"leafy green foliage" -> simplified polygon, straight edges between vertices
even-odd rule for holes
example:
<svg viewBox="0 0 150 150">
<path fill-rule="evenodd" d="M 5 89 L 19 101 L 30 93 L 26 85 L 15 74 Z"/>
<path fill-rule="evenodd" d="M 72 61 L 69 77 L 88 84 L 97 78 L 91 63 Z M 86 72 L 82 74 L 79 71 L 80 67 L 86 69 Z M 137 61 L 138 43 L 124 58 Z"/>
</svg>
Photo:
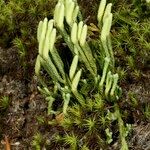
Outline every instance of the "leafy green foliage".
<svg viewBox="0 0 150 150">
<path fill-rule="evenodd" d="M 64 144 L 60 147 L 70 147 L 71 149 L 75 149 L 85 147 L 92 149 L 95 148 L 106 148 L 113 142 L 114 129 L 110 127 L 114 123 L 116 127 L 118 122 L 119 131 L 121 139 L 121 148 L 126 144 L 126 148 L 128 148 L 125 137 L 128 135 L 124 133 L 125 128 L 117 103 L 121 95 L 121 88 L 117 85 L 119 77 L 118 74 L 114 74 L 114 69 L 115 65 L 111 42 L 110 30 L 112 22 L 111 3 L 106 6 L 106 2 L 105 0 L 101 2 L 98 12 L 98 27 L 101 32 L 96 42 L 90 44 L 86 41 L 87 33 L 87 25 L 83 23 L 80 17 L 80 12 L 76 3 L 72 1 L 62 1 L 60 0 L 55 7 L 54 15 L 54 19 L 49 20 L 46 18 L 39 23 L 37 35 L 39 46 L 39 54 L 36 61 L 35 72 L 38 77 L 40 82 L 43 87 L 38 89 L 46 94 L 46 99 L 50 99 L 50 104 L 48 110 L 48 115 L 52 114 L 58 114 L 57 109 L 55 113 L 52 109 L 57 97 L 61 97 L 62 102 L 60 102 L 63 106 L 62 112 L 64 119 L 60 118 L 56 115 L 56 119 L 65 132 L 61 136 L 57 135 L 57 139 L 53 141 Z M 68 67 L 69 73 L 65 70 L 65 64 L 59 53 L 59 52 L 55 46 L 56 34 L 57 30 L 57 34 L 61 35 L 70 50 L 72 54 L 70 58 L 72 63 L 67 62 L 70 67 Z M 41 68 L 47 71 L 47 73 L 53 81 L 53 88 L 47 88 L 47 81 L 42 76 Z M 51 120 L 48 125 L 54 125 L 54 120 Z M 101 7 L 106 8 L 105 11 L 101 11 Z M 91 49 L 92 45 L 98 49 Z M 60 111 L 62 105 L 58 105 Z M 129 64 L 133 65 L 132 59 Z M 76 16 L 72 15 L 77 11 Z M 92 145 L 91 141 L 95 141 Z M 55 91 L 55 94 L 52 92 Z"/>
</svg>

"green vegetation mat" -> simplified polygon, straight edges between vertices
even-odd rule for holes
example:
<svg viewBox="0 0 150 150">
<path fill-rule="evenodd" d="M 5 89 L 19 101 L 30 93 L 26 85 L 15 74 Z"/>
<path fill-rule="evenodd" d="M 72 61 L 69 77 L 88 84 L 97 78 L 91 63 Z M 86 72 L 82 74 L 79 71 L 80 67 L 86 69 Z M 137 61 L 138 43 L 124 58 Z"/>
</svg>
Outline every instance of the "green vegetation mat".
<svg viewBox="0 0 150 150">
<path fill-rule="evenodd" d="M 101 150 L 150 150 L 150 2 L 146 0 L 88 0 L 2 0 L 0 2 L 0 149 L 13 150 L 46 150 Z"/>
</svg>

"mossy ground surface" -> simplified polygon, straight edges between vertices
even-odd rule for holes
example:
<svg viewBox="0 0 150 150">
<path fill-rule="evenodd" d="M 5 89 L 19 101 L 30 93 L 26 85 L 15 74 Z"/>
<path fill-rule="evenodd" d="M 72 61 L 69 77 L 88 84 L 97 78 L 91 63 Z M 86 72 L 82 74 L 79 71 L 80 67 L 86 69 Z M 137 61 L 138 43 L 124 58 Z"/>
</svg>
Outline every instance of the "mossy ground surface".
<svg viewBox="0 0 150 150">
<path fill-rule="evenodd" d="M 1 7 L 0 10 L 4 11 L 0 16 L 1 21 L 0 24 L 0 99 L 7 97 L 10 99 L 8 107 L 4 108 L 0 105 L 0 149 L 3 150 L 5 146 L 5 136 L 7 136 L 12 149 L 26 150 L 35 149 L 32 141 L 39 132 L 43 139 L 40 141 L 41 147 L 47 147 L 47 149 L 62 149 L 62 144 L 65 149 L 69 149 L 67 143 L 66 145 L 61 143 L 57 144 L 55 142 L 50 145 L 50 142 L 53 136 L 58 134 L 63 135 L 66 131 L 59 125 L 62 118 L 61 114 L 56 117 L 47 115 L 47 104 L 44 98 L 37 89 L 38 82 L 37 78 L 34 74 L 34 65 L 38 49 L 38 45 L 36 39 L 36 31 L 38 23 L 41 19 L 42 21 L 45 16 L 52 17 L 53 9 L 56 3 L 52 3 L 50 0 L 47 2 L 43 0 L 39 1 L 35 4 L 31 5 L 31 1 L 26 1 L 26 3 L 21 3 L 17 4 L 15 0 L 8 1 L 5 1 L 5 6 L 9 6 L 8 10 Z M 116 63 L 116 70 L 120 77 L 120 85 L 123 91 L 123 95 L 120 99 L 119 105 L 125 117 L 124 123 L 132 124 L 133 128 L 127 139 L 129 147 L 129 149 L 138 150 L 150 150 L 150 25 L 150 6 L 144 2 L 139 0 L 137 1 L 126 1 L 110 0 L 113 4 L 113 9 L 114 18 L 113 25 L 111 30 L 113 47 Z M 95 16 L 98 8 L 99 0 L 80 0 L 79 4 L 86 22 L 87 24 L 91 22 L 97 24 Z M 118 135 L 115 133 L 114 142 L 105 149 L 119 149 Z M 48 121 L 53 120 L 54 118 L 58 124 L 53 125 L 49 125 Z M 91 138 L 91 150 L 94 150 L 94 139 Z M 91 35 L 93 39 L 98 35 L 95 31 L 94 35 Z M 76 131 L 77 127 L 71 128 L 76 132 L 81 130 Z M 18 4 L 18 10 L 13 11 Z M 60 103 L 55 103 L 56 107 Z M 5 17 L 4 13 L 8 13 Z"/>
</svg>

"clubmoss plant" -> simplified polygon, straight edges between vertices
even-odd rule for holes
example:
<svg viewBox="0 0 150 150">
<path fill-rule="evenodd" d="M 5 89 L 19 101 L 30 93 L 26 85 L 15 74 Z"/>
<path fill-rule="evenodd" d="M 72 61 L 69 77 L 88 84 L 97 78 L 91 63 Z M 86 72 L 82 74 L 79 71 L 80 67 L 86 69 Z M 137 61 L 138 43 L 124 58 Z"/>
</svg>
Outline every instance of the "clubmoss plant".
<svg viewBox="0 0 150 150">
<path fill-rule="evenodd" d="M 87 40 L 88 34 L 88 27 L 82 19 L 79 7 L 76 1 L 59 0 L 55 8 L 54 14 L 54 18 L 49 20 L 46 18 L 42 21 L 40 21 L 37 32 L 37 37 L 39 45 L 39 49 L 35 67 L 35 72 L 41 85 L 39 89 L 45 96 L 48 101 L 48 115 L 53 114 L 58 114 L 59 111 L 63 114 L 64 118 L 61 124 L 67 134 L 63 134 L 61 142 L 63 142 L 62 147 L 67 147 L 69 144 L 69 148 L 74 149 L 80 149 L 86 145 L 92 150 L 95 144 L 97 148 L 105 148 L 113 142 L 113 132 L 110 125 L 116 121 L 118 121 L 119 131 L 121 135 L 121 144 L 122 150 L 126 142 L 124 133 L 122 130 L 123 121 L 119 112 L 119 106 L 116 111 L 116 106 L 121 96 L 121 89 L 118 85 L 118 81 L 119 77 L 117 73 L 115 75 L 115 64 L 111 42 L 111 38 L 110 31 L 112 22 L 111 3 L 106 5 L 106 1 L 102 0 L 99 7 L 97 19 L 98 19 L 98 27 L 101 32 L 96 42 L 97 49 L 91 48 L 91 44 L 89 44 Z M 65 50 L 66 56 L 70 49 L 71 55 L 68 59 L 70 59 L 71 63 L 60 55 L 60 51 L 61 47 L 57 47 L 56 43 L 57 39 L 60 34 L 67 46 Z M 48 86 L 47 79 L 44 78 L 42 70 L 45 70 L 50 77 L 51 83 L 51 87 Z M 59 104 L 53 112 L 54 104 L 59 96 Z M 97 140 L 90 147 L 90 140 L 95 140 Z M 103 131 L 106 135 L 101 135 Z M 75 131 L 81 131 L 81 133 Z"/>
<path fill-rule="evenodd" d="M 116 108 L 115 113 L 118 123 L 120 136 L 121 146 L 121 148 L 119 149 L 124 150 L 128 150 L 129 149 L 128 146 L 126 139 L 127 136 L 131 130 L 131 125 L 130 124 L 126 124 L 126 126 L 125 126 L 121 116 L 121 114 L 117 105 L 116 106 L 115 110 Z"/>
<path fill-rule="evenodd" d="M 54 20 L 49 20 L 45 17 L 44 21 L 39 23 L 38 31 L 37 36 L 38 34 L 39 48 L 39 54 L 37 58 L 35 69 L 36 75 L 42 78 L 40 75 L 40 70 L 41 66 L 44 67 L 54 82 L 54 85 L 58 86 L 58 88 L 61 92 L 65 103 L 63 104 L 68 105 L 70 97 L 74 95 L 81 105 L 84 105 L 85 101 L 84 96 L 78 92 L 78 85 L 81 77 L 82 71 L 82 67 L 80 70 L 80 64 L 84 62 L 85 68 L 91 75 L 91 77 L 96 78 L 101 75 L 97 71 L 98 64 L 96 64 L 96 60 L 93 56 L 94 50 L 91 50 L 89 45 L 86 41 L 87 33 L 87 25 L 83 24 L 83 20 L 78 22 L 78 13 L 74 16 L 70 17 L 65 10 L 69 4 L 67 1 L 59 1 L 56 6 L 54 14 Z M 109 69 L 114 69 L 114 61 L 113 57 L 112 48 L 110 45 L 110 36 L 109 34 L 111 25 L 112 15 L 109 8 L 108 12 L 107 8 L 104 16 L 103 21 L 98 18 L 98 22 L 102 24 L 102 31 L 100 40 L 99 44 L 102 40 L 102 44 L 104 56 L 101 61 L 104 65 L 101 78 L 99 82 L 99 86 L 97 88 L 95 85 L 95 89 L 98 93 L 103 91 L 103 84 L 105 84 L 106 76 Z M 56 37 L 56 32 L 61 34 L 72 53 L 73 60 L 70 66 L 69 70 L 69 75 L 66 74 L 64 68 L 64 64 L 54 44 Z M 110 91 L 111 97 L 118 98 L 115 92 L 118 88 L 117 84 L 118 76 L 117 74 L 111 78 L 112 88 L 110 83 L 106 91 Z M 74 6 L 70 12 L 78 10 L 78 5 L 75 6 L 75 4 L 72 0 L 70 3 Z M 68 28 L 64 26 L 64 18 L 68 24 Z M 108 95 L 108 92 L 105 93 Z"/>
</svg>

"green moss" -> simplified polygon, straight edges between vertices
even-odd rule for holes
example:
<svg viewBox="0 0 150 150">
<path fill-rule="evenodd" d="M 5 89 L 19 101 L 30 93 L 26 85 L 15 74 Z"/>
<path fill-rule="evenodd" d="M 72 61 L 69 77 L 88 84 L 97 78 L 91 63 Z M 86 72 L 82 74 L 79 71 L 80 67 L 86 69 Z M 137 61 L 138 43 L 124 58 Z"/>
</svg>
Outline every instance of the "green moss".
<svg viewBox="0 0 150 150">
<path fill-rule="evenodd" d="M 20 59 L 20 65 L 23 66 L 25 74 L 26 74 L 26 70 L 30 68 L 30 67 L 34 65 L 29 62 L 34 59 L 37 53 L 36 52 L 37 47 L 36 46 L 37 41 L 36 40 L 36 30 L 39 20 L 40 20 L 46 16 L 49 18 L 51 18 L 56 1 L 54 0 L 50 0 L 44 1 L 46 0 L 23 0 L 25 1 L 19 0 L 11 0 L 6 2 L 1 0 L 0 5 L 0 13 L 1 11 L 0 18 L 0 46 L 4 48 L 15 47 L 17 48 L 18 55 Z"/>
<path fill-rule="evenodd" d="M 142 71 L 146 68 L 148 67 L 148 63 L 149 59 L 148 57 L 150 54 L 149 48 L 150 34 L 149 29 L 150 31 L 149 22 L 150 22 L 149 15 L 149 7 L 144 1 L 138 0 L 140 1 L 133 1 L 129 2 L 124 0 L 120 8 L 120 5 L 119 7 L 120 2 L 116 1 L 114 5 L 114 22 L 113 29 L 114 29 L 112 33 L 114 38 L 113 43 L 114 51 L 116 51 L 116 58 L 117 66 L 121 66 L 122 69 L 127 71 L 127 72 L 132 80 L 134 80 L 134 79 L 138 81 L 141 76 L 143 75 Z"/>
<path fill-rule="evenodd" d="M 149 79 L 144 73 L 149 69 L 149 59 L 150 53 L 149 49 L 150 45 L 150 29 L 149 22 L 150 8 L 148 4 L 141 0 L 134 0 L 130 1 L 120 0 L 108 0 L 113 3 L 113 12 L 114 16 L 113 20 L 113 24 L 111 32 L 113 49 L 115 56 L 115 67 L 110 71 L 117 72 L 119 76 L 119 83 L 123 88 L 123 96 L 118 100 L 107 97 L 103 94 L 103 89 L 99 92 L 97 87 L 102 75 L 104 63 L 104 54 L 102 43 L 97 40 L 102 30 L 97 27 L 96 14 L 98 9 L 99 1 L 97 0 L 93 0 L 89 1 L 79 1 L 80 8 L 84 17 L 84 21 L 88 24 L 90 29 L 87 40 L 90 47 L 96 63 L 97 71 L 100 75 L 93 77 L 96 71 L 91 75 L 89 72 L 95 68 L 94 64 L 89 70 L 87 63 L 82 63 L 82 57 L 80 57 L 80 62 L 77 69 L 82 68 L 82 75 L 78 87 L 78 91 L 70 92 L 70 87 L 71 81 L 68 81 L 68 70 L 74 55 L 68 56 L 65 41 L 70 49 L 72 45 L 67 43 L 66 33 L 58 36 L 59 40 L 56 44 L 56 47 L 60 49 L 59 52 L 63 49 L 65 49 L 65 54 L 61 55 L 64 63 L 65 61 L 65 73 L 62 77 L 67 79 L 58 84 L 53 87 L 54 83 L 51 78 L 44 74 L 44 81 L 41 77 L 40 79 L 43 83 L 44 89 L 38 89 L 47 97 L 46 99 L 48 103 L 48 117 L 42 116 L 37 117 L 38 122 L 42 127 L 46 127 L 47 134 L 52 135 L 45 137 L 43 132 L 35 134 L 31 145 L 37 150 L 45 147 L 48 149 L 80 149 L 84 150 L 105 149 L 111 148 L 118 142 L 117 148 L 119 148 L 119 144 L 122 145 L 122 149 L 127 149 L 128 134 L 131 132 L 131 125 L 136 119 L 149 121 L 150 112 L 150 108 L 149 104 L 143 101 L 141 105 L 137 96 L 134 92 L 130 91 L 130 82 L 137 82 Z M 51 20 L 56 2 L 51 0 L 39 0 L 35 1 L 27 0 L 22 1 L 12 0 L 7 2 L 1 1 L 0 4 L 0 37 L 0 46 L 8 48 L 12 46 L 17 47 L 21 64 L 26 70 L 29 65 L 34 65 L 29 63 L 31 59 L 34 59 L 37 54 L 37 46 L 36 31 L 38 22 L 46 17 Z M 7 109 L 9 105 L 9 98 L 3 97 L 0 104 L 0 108 Z M 57 116 L 62 110 L 63 100 L 67 100 L 65 108 L 65 114 L 58 122 Z M 71 94 L 71 98 L 67 99 L 68 93 Z M 64 42 L 60 47 L 59 42 Z M 70 31 L 67 25 L 67 33 Z M 53 61 L 52 55 L 53 54 L 49 54 Z M 42 76 L 45 72 L 42 69 Z M 60 38 L 64 37 L 64 41 Z M 67 87 L 63 85 L 67 83 Z M 117 92 L 120 92 L 117 87 Z M 65 58 L 62 57 L 67 54 Z M 90 24 L 91 22 L 96 25 Z"/>
<path fill-rule="evenodd" d="M 9 106 L 10 104 L 10 98 L 7 96 L 3 96 L 2 98 L 1 96 L 0 103 L 0 107 L 2 110 L 6 110 Z"/>
</svg>

